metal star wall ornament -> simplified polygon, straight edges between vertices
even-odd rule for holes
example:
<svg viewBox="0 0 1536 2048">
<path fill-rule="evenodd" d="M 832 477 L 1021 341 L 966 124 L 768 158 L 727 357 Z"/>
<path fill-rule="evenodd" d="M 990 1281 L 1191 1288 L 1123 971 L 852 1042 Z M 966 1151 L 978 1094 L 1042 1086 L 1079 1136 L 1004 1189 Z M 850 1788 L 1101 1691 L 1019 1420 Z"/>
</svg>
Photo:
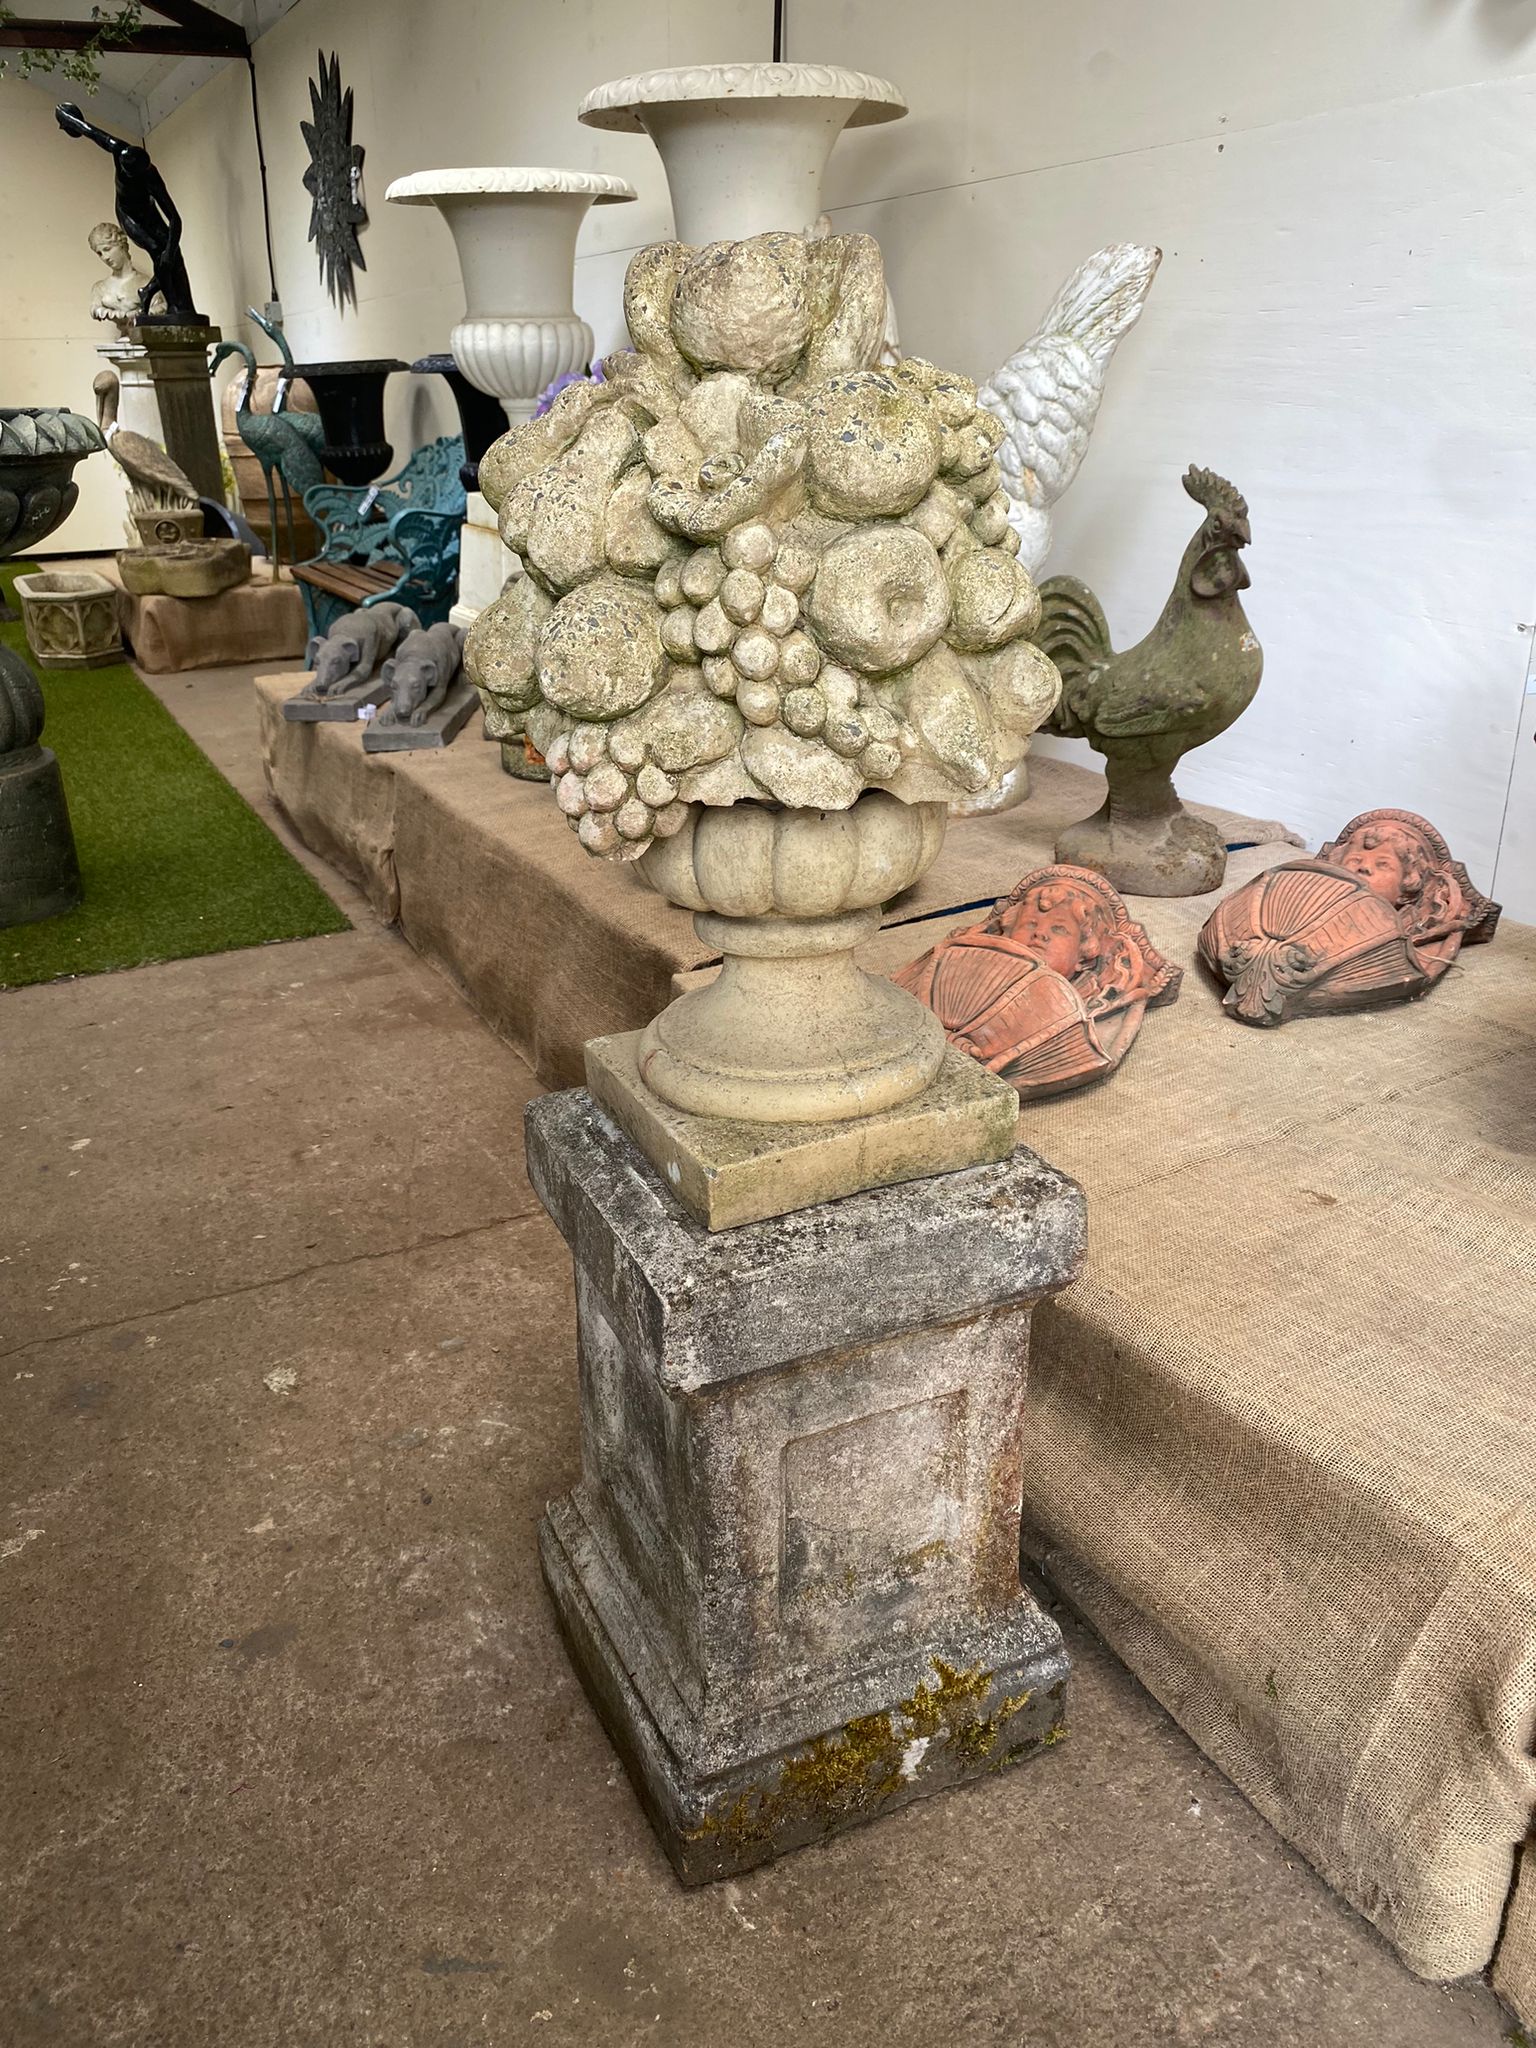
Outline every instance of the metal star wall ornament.
<svg viewBox="0 0 1536 2048">
<path fill-rule="evenodd" d="M 316 244 L 322 278 L 337 309 L 357 305 L 353 270 L 367 268 L 356 233 L 369 219 L 360 193 L 364 148 L 352 142 L 353 90 L 341 86 L 338 56 L 317 53 L 319 78 L 309 80 L 312 120 L 300 123 L 311 161 L 302 180 L 312 199 L 309 239 Z"/>
</svg>

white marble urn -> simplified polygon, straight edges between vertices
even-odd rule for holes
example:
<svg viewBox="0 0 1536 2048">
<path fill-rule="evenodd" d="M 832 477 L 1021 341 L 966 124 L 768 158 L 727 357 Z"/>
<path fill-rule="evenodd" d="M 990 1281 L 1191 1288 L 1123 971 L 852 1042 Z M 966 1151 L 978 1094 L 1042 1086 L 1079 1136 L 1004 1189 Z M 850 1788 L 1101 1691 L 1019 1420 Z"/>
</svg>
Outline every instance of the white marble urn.
<svg viewBox="0 0 1536 2048">
<path fill-rule="evenodd" d="M 633 201 L 636 192 L 624 179 L 600 173 L 539 167 L 485 167 L 423 171 L 392 182 L 385 197 L 394 203 L 436 205 L 455 239 L 467 306 L 449 341 L 456 364 L 472 384 L 500 399 L 513 426 L 533 416 L 540 393 L 556 378 L 585 370 L 594 347 L 592 330 L 573 308 L 575 241 L 589 206 Z"/>
<path fill-rule="evenodd" d="M 822 213 L 821 180 L 833 147 L 844 128 L 898 119 L 908 110 L 902 94 L 887 80 L 830 65 L 759 63 L 685 67 L 643 73 L 598 86 L 581 101 L 577 118 L 593 128 L 647 133 L 664 160 L 678 240 L 698 246 L 780 230 L 811 231 Z"/>
</svg>

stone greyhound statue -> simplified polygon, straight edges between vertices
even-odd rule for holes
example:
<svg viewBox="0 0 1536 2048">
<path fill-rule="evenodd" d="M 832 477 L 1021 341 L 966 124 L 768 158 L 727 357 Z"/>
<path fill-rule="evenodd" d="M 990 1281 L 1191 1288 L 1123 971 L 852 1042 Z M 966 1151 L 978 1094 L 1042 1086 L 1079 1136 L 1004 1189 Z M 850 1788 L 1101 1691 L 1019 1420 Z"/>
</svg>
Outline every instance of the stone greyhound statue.
<svg viewBox="0 0 1536 2048">
<path fill-rule="evenodd" d="M 409 632 L 381 668 L 380 679 L 391 691 L 390 708 L 380 716 L 387 722 L 418 727 L 441 706 L 460 671 L 463 630 L 444 622 Z"/>
<path fill-rule="evenodd" d="M 420 632 L 420 621 L 415 611 L 395 602 L 384 602 L 349 612 L 336 619 L 325 634 L 310 637 L 305 654 L 305 666 L 314 672 L 305 694 L 322 699 L 337 689 L 368 682 L 383 661 L 406 635 Z"/>
</svg>

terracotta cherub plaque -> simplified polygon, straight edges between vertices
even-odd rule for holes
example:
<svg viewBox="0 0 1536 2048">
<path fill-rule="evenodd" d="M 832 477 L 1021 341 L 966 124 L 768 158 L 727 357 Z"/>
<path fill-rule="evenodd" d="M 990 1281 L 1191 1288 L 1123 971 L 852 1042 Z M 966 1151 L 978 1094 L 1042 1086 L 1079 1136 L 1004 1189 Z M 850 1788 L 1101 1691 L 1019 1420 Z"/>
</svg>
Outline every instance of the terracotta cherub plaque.
<svg viewBox="0 0 1536 2048">
<path fill-rule="evenodd" d="M 1057 863 L 1027 873 L 984 923 L 953 934 L 892 977 L 937 1013 L 951 1042 L 1014 1086 L 1023 1100 L 1067 1092 L 1112 1073 L 1128 1051 L 1148 1007 L 1176 1000 L 1182 974 L 1161 957 L 1111 884 L 1093 870 Z"/>
<path fill-rule="evenodd" d="M 1421 996 L 1442 977 L 1465 943 L 1483 943 L 1494 936 L 1501 908 L 1477 891 L 1437 830 L 1418 814 L 1383 807 L 1357 816 L 1313 858 L 1286 862 L 1241 887 L 1219 904 L 1203 928 L 1198 942 L 1200 957 L 1227 985 L 1224 1008 L 1245 1023 L 1273 1027 L 1291 1017 L 1344 1012 Z"/>
</svg>

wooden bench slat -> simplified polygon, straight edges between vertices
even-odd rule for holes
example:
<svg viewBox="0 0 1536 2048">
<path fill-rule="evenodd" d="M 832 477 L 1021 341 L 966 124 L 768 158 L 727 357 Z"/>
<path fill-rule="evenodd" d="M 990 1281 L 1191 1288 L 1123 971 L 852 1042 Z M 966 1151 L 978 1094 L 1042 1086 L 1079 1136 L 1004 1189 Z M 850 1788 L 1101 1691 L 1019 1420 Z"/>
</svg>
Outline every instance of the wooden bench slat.
<svg viewBox="0 0 1536 2048">
<path fill-rule="evenodd" d="M 346 565 L 318 562 L 295 565 L 292 572 L 295 578 L 339 597 L 360 599 L 391 588 L 399 578 L 400 568 L 382 569 L 358 565 Z"/>
</svg>

